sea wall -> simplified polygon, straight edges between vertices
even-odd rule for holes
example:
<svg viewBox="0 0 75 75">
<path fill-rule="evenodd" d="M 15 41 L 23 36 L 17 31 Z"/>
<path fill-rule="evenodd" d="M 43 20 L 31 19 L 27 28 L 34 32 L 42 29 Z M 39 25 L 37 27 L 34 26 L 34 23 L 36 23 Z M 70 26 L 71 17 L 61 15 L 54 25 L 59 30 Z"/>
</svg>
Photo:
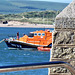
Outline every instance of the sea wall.
<svg viewBox="0 0 75 75">
<path fill-rule="evenodd" d="M 75 67 L 75 31 L 74 30 L 71 30 L 69 29 L 69 30 L 66 30 L 66 29 L 65 30 L 56 30 L 53 32 L 53 47 L 52 47 L 52 54 L 51 54 L 52 56 L 51 56 L 52 58 L 51 58 L 51 61 L 64 61 L 70 63 L 73 67 Z M 69 72 L 69 70 L 63 67 L 59 67 L 59 66 L 58 67 L 54 67 L 50 69 L 50 75 L 65 75 L 66 74 L 66 75 L 71 75 L 71 73 Z M 64 73 L 66 73 L 64 74 Z"/>
<path fill-rule="evenodd" d="M 75 7 L 74 9 L 75 5 L 75 0 L 71 3 L 58 15 L 57 16 L 55 20 L 55 28 L 53 33 L 53 37 L 52 48 L 51 57 L 50 61 L 63 61 L 67 62 L 73 66 L 75 69 L 75 13 L 74 15 L 75 9 L 74 11 Z M 69 71 L 69 70 L 63 67 L 57 66 L 59 67 L 55 67 L 51 68 L 50 69 L 49 75 L 72 75 Z"/>
</svg>

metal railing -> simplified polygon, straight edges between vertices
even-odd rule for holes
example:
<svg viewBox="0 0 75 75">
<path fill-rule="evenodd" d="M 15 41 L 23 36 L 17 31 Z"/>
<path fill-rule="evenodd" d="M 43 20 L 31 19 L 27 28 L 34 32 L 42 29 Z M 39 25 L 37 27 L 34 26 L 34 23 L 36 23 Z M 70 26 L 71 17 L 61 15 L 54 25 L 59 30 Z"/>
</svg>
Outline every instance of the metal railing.
<svg viewBox="0 0 75 75">
<path fill-rule="evenodd" d="M 36 63 L 28 64 L 16 65 L 4 66 L 0 66 L 0 73 L 3 72 L 17 71 L 23 70 L 27 70 L 36 69 L 45 68 L 58 67 L 59 66 L 67 68 L 73 75 L 75 75 L 75 68 L 68 63 L 67 62 L 59 61 L 54 61 L 52 62 L 48 62 Z"/>
</svg>

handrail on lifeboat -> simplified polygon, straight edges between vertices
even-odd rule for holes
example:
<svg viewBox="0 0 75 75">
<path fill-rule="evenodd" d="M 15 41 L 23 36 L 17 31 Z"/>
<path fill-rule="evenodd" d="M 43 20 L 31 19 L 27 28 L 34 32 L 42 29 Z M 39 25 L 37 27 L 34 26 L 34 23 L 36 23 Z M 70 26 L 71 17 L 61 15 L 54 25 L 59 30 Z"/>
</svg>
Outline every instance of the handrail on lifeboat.
<svg viewBox="0 0 75 75">
<path fill-rule="evenodd" d="M 23 70 L 27 70 L 36 69 L 45 68 L 58 67 L 59 66 L 67 68 L 73 75 L 75 74 L 75 68 L 73 66 L 66 62 L 60 61 L 51 61 L 53 62 L 48 62 L 34 63 L 26 64 L 16 65 L 2 66 L 0 66 L 0 73 L 3 72 L 17 71 Z"/>
</svg>

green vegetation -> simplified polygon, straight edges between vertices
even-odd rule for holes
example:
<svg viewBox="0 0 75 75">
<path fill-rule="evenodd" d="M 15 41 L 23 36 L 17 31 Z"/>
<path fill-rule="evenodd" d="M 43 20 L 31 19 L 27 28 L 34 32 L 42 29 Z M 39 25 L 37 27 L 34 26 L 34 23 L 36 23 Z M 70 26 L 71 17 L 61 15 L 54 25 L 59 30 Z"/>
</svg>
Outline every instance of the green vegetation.
<svg viewBox="0 0 75 75">
<path fill-rule="evenodd" d="M 53 24 L 55 19 L 56 15 L 60 13 L 60 11 L 42 11 L 38 12 L 34 11 L 36 12 L 27 12 L 16 14 L 10 14 L 4 15 L 0 15 L 0 21 L 7 21 L 5 20 L 10 21 L 15 21 L 26 22 L 33 23 L 38 24 L 36 23 L 41 24 Z"/>
<path fill-rule="evenodd" d="M 45 24 L 53 24 L 54 22 L 54 20 L 57 14 L 62 10 L 68 5 L 68 3 L 64 3 L 50 2 L 39 1 L 25 0 L 0 0 L 0 21 L 14 21 L 12 20 L 16 21 L 25 22 L 33 23 L 38 24 L 36 23 Z"/>
</svg>

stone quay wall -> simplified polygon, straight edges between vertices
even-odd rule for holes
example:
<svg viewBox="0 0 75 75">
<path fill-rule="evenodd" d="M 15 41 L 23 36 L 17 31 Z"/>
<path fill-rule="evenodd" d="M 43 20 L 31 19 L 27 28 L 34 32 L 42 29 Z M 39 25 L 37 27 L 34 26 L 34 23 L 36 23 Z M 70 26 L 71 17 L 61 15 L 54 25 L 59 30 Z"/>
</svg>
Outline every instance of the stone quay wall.
<svg viewBox="0 0 75 75">
<path fill-rule="evenodd" d="M 51 57 L 50 61 L 63 61 L 67 62 L 73 66 L 75 70 L 75 0 L 73 0 L 66 8 L 61 11 L 63 12 L 61 12 L 56 16 L 55 23 L 55 27 L 52 38 L 53 39 L 52 44 Z M 49 75 L 71 75 L 73 74 L 69 72 L 69 70 L 63 67 L 57 66 L 59 67 L 56 67 L 50 68 L 49 73 Z"/>
<path fill-rule="evenodd" d="M 70 63 L 75 69 L 75 23 L 74 25 L 75 22 L 71 21 L 74 19 L 69 18 L 71 19 L 65 19 L 61 18 L 63 19 L 56 19 L 56 24 L 55 29 L 53 33 L 53 41 L 52 46 L 53 44 L 52 48 L 51 59 L 51 61 L 64 61 Z M 69 71 L 69 70 L 63 67 L 58 67 L 60 66 L 56 67 L 50 68 L 50 74 L 48 75 L 72 75 Z"/>
</svg>

